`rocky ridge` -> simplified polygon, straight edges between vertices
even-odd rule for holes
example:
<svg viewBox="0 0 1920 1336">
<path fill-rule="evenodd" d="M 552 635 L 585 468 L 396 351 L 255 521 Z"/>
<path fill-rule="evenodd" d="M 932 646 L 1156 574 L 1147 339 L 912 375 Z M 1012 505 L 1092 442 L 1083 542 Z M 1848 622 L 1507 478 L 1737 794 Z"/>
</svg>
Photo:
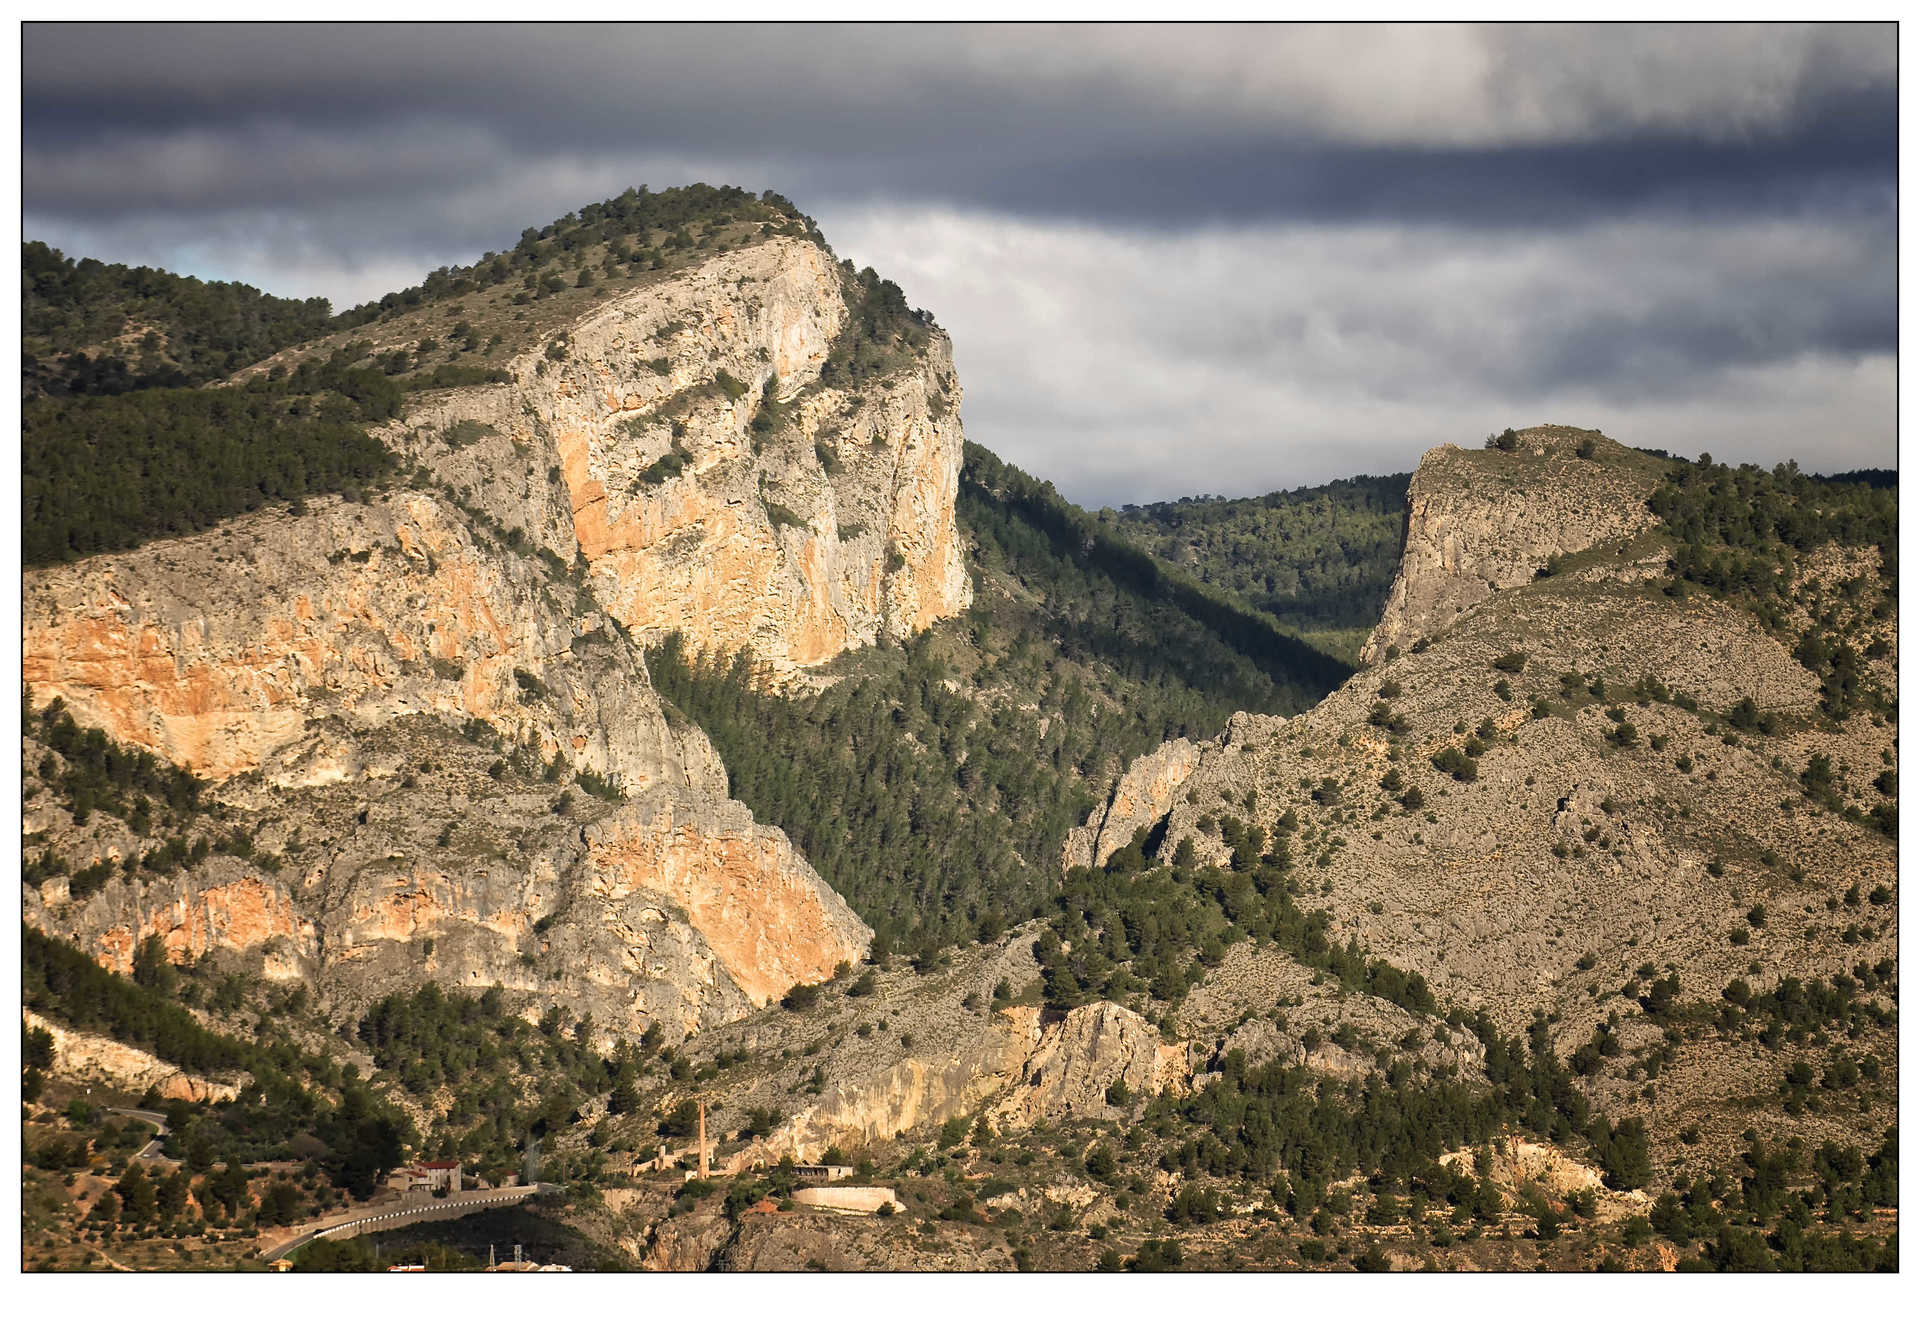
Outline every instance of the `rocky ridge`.
<svg viewBox="0 0 1920 1336">
<path fill-rule="evenodd" d="M 1163 860 L 1190 839 L 1200 862 L 1225 863 L 1224 817 L 1270 830 L 1291 813 L 1293 863 L 1310 905 L 1330 914 L 1329 934 L 1426 978 L 1444 1003 L 1486 1009 L 1504 1032 L 1523 1031 L 1537 1010 L 1552 1015 L 1556 1042 L 1571 1051 L 1613 1014 L 1628 1046 L 1658 1042 L 1658 1024 L 1621 1000 L 1632 981 L 1678 971 L 1685 996 L 1715 997 L 1731 979 L 1763 991 L 1782 978 L 1822 979 L 1878 956 L 1870 943 L 1893 932 L 1897 846 L 1807 797 L 1798 779 L 1814 753 L 1830 756 L 1841 802 L 1871 808 L 1870 783 L 1896 745 L 1891 726 L 1862 711 L 1840 724 L 1819 717 L 1819 682 L 1750 613 L 1717 598 L 1664 592 L 1665 547 L 1635 519 L 1623 532 L 1558 564 L 1558 573 L 1499 588 L 1482 579 L 1478 600 L 1439 616 L 1399 598 L 1404 620 L 1377 660 L 1309 712 L 1289 719 L 1237 714 L 1163 801 L 1129 807 L 1126 834 L 1164 822 L 1153 850 Z M 1440 469 L 1464 477 L 1484 465 L 1448 446 L 1427 456 L 1414 485 L 1428 534 L 1458 534 L 1486 518 L 1480 498 L 1460 490 L 1421 491 Z M 1650 1087 L 1608 1086 L 1604 1097 L 1694 1110 L 1725 1076 L 1699 1070 Z M 1500 456 L 1484 468 L 1608 468 L 1603 446 L 1600 460 Z M 1079 835 L 1116 848 L 1125 841 L 1110 811 L 1094 813 Z M 1773 720 L 1766 731 L 1739 731 L 1726 721 L 1743 697 Z M 1162 770 L 1159 754 L 1142 759 L 1120 793 L 1147 792 Z M 1594 494 L 1640 485 L 1642 465 L 1632 459 Z M 1473 779 L 1453 779 L 1438 767 L 1472 745 Z M 1413 653 L 1393 642 L 1424 626 L 1431 639 Z M 1508 567 L 1538 570 L 1544 538 Z M 1859 564 L 1833 554 L 1807 565 L 1841 572 Z M 1780 1077 L 1755 1072 L 1742 1077 L 1765 1088 Z"/>
<path fill-rule="evenodd" d="M 961 460 L 960 392 L 945 334 L 929 328 L 925 348 L 880 379 L 843 389 L 820 378 L 852 321 L 843 272 L 818 244 L 779 237 L 709 260 L 670 281 L 616 295 L 508 364 L 511 383 L 429 395 L 383 433 L 390 443 L 531 544 L 582 563 L 596 601 L 643 641 L 680 631 L 696 650 L 747 651 L 784 679 L 889 632 L 905 636 L 966 608 L 971 594 L 952 513 Z"/>
<path fill-rule="evenodd" d="M 138 937 L 157 931 L 180 959 L 229 951 L 274 977 L 312 981 L 343 1003 L 429 977 L 534 991 L 592 1014 L 613 1034 L 660 1021 L 678 1032 L 740 1015 L 861 956 L 870 932 L 785 840 L 727 797 L 726 775 L 705 736 L 662 709 L 636 644 L 678 630 L 695 649 L 750 650 L 784 680 L 887 631 L 904 635 L 966 606 L 969 593 L 952 514 L 960 458 L 959 393 L 942 333 L 875 382 L 818 379 L 852 315 L 842 273 L 819 245 L 781 236 L 615 297 L 510 363 L 510 383 L 419 395 L 381 433 L 411 471 L 404 484 L 371 497 L 260 511 L 201 534 L 28 574 L 23 591 L 23 671 L 33 705 L 61 699 L 78 722 L 216 782 L 215 799 L 277 869 L 220 854 L 164 881 L 120 876 L 84 904 L 56 876 L 24 896 L 27 919 L 125 969 Z M 45 793 L 28 803 L 26 830 L 77 868 L 140 852 L 147 842 L 104 813 L 78 831 Z M 578 773 L 583 787 L 556 801 L 552 785 Z"/>
</svg>

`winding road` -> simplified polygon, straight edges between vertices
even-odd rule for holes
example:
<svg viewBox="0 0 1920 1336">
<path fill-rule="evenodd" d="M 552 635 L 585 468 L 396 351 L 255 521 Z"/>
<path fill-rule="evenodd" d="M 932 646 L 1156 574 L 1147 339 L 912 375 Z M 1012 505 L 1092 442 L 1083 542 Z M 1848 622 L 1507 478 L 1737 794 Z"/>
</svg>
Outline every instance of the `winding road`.
<svg viewBox="0 0 1920 1336">
<path fill-rule="evenodd" d="M 132 1108 L 111 1108 L 107 1111 L 147 1123 L 156 1129 L 155 1134 L 132 1158 L 149 1164 L 169 1162 L 159 1149 L 169 1130 L 167 1117 L 163 1114 Z"/>
</svg>

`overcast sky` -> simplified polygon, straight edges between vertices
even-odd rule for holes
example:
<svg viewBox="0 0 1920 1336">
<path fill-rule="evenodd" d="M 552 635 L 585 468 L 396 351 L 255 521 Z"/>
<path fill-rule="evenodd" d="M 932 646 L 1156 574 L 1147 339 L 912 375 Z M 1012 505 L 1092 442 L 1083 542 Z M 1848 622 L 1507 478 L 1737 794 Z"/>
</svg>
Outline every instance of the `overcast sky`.
<svg viewBox="0 0 1920 1336">
<path fill-rule="evenodd" d="M 1237 495 L 1413 466 L 1424 448 L 1545 420 L 1600 428 L 1630 444 L 1826 470 L 1895 464 L 1897 45 L 1893 26 L 1787 27 L 621 27 L 27 26 L 23 38 L 24 231 L 64 250 L 353 304 L 514 242 L 520 231 L 635 184 L 727 183 L 782 192 L 817 219 L 837 252 L 897 280 L 953 334 L 969 435 L 1095 506 L 1206 492 Z"/>
</svg>

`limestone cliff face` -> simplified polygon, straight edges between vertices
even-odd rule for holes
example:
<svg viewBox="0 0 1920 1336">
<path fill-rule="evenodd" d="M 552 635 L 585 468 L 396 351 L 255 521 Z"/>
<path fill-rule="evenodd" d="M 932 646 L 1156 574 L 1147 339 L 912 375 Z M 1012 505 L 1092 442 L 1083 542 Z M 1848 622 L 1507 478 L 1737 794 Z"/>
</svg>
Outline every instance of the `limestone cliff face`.
<svg viewBox="0 0 1920 1336">
<path fill-rule="evenodd" d="M 945 336 L 927 325 L 918 351 L 896 350 L 883 369 L 821 382 L 821 366 L 844 351 L 854 279 L 813 243 L 778 237 L 611 299 L 511 363 L 509 383 L 418 396 L 380 433 L 401 459 L 404 484 L 352 502 L 330 497 L 235 519 L 210 532 L 29 574 L 23 582 L 23 674 L 34 704 L 63 699 L 77 721 L 214 781 L 220 815 L 197 831 L 217 839 L 240 825 L 269 864 L 216 855 L 184 873 L 117 877 L 82 902 L 56 876 L 22 896 L 28 919 L 125 969 L 141 936 L 160 934 L 178 960 L 225 952 L 274 977 L 315 984 L 327 1005 L 344 1008 L 422 981 L 506 987 L 593 1014 L 611 1035 L 659 1022 L 672 1034 L 740 1016 L 861 957 L 871 933 L 782 836 L 727 799 L 727 776 L 706 737 L 662 708 L 635 643 L 681 631 L 695 649 L 749 650 L 786 680 L 886 631 L 905 635 L 964 608 L 970 598 L 953 511 L 962 448 L 958 389 Z M 155 844 L 102 813 L 78 830 L 44 794 L 27 811 L 30 833 L 77 868 L 140 855 Z M 626 794 L 612 801 L 555 795 L 578 772 L 600 775 Z"/>
<path fill-rule="evenodd" d="M 1636 534 L 1657 522 L 1644 503 L 1659 470 L 1656 461 L 1594 434 L 1561 427 L 1539 427 L 1520 432 L 1513 452 L 1441 446 L 1425 454 L 1409 486 L 1407 527 L 1401 562 L 1380 621 L 1361 652 L 1363 664 L 1382 663 L 1389 647 L 1404 651 L 1421 638 L 1434 636 L 1493 592 L 1527 584 L 1549 558 Z"/>
<path fill-rule="evenodd" d="M 743 804 L 689 798 L 657 791 L 585 830 L 587 855 L 582 887 L 611 908 L 643 886 L 682 914 L 718 964 L 755 1007 L 780 999 L 796 985 L 827 979 L 839 964 L 859 960 L 874 934 L 792 848 L 783 832 L 756 824 Z"/>
<path fill-rule="evenodd" d="M 816 1160 L 833 1146 L 845 1148 L 891 1137 L 985 1109 L 998 1127 L 1025 1127 L 1040 1119 L 1119 1118 L 1128 1112 L 1108 1104 L 1106 1094 L 1117 1078 L 1145 1097 L 1182 1085 L 1190 1077 L 1184 1048 L 1161 1043 L 1158 1028 L 1140 1015 L 1108 1001 L 1075 1008 L 1063 1017 L 1030 1007 L 1007 1007 L 962 1051 L 930 1059 L 909 1056 L 805 1109 L 727 1162 L 727 1172 L 736 1173 L 792 1155 L 799 1161 Z"/>
<path fill-rule="evenodd" d="M 1162 1043 L 1158 1027 L 1133 1011 L 1108 1001 L 1074 1008 L 1057 1025 L 1042 1027 L 1037 1013 L 1026 1021 L 1024 1038 L 1029 1051 L 1019 1075 L 993 1109 L 995 1124 L 1023 1128 L 1042 1118 L 1057 1120 L 1112 1117 L 1119 1113 L 1106 1099 L 1115 1080 L 1124 1082 L 1129 1091 L 1147 1098 L 1180 1084 L 1190 1075 L 1183 1046 Z"/>
<path fill-rule="evenodd" d="M 1081 827 L 1069 833 L 1062 855 L 1063 868 L 1102 866 L 1113 853 L 1125 847 L 1141 827 L 1157 821 L 1170 810 L 1174 795 L 1200 762 L 1203 746 L 1185 738 L 1168 741 L 1155 751 L 1132 762 L 1117 781 L 1107 804 L 1095 810 Z"/>
<path fill-rule="evenodd" d="M 668 725 L 648 687 L 640 658 L 538 563 L 496 543 L 441 497 L 406 490 L 371 505 L 319 500 L 309 515 L 259 514 L 192 538 L 151 544 L 131 553 L 28 573 L 23 589 L 23 677 L 37 704 L 63 697 L 77 720 L 213 780 L 261 768 L 272 756 L 281 785 L 330 782 L 350 777 L 308 733 L 321 718 L 364 730 L 410 714 L 483 723 L 542 754 L 636 787 L 657 781 L 724 789 L 724 778 L 705 738 Z"/>
<path fill-rule="evenodd" d="M 445 987 L 504 987 L 535 1013 L 554 1003 L 594 1018 L 603 1035 L 633 1034 L 656 1022 L 673 1038 L 746 1015 L 801 983 L 817 983 L 862 955 L 872 934 L 777 830 L 756 824 L 747 808 L 718 794 L 661 781 L 622 801 L 570 797 L 579 807 L 556 813 L 555 786 L 493 779 L 494 752 L 448 735 L 436 721 L 416 719 L 324 749 L 348 778 L 281 789 L 262 773 L 231 780 L 220 791 L 230 813 L 260 813 L 258 844 L 284 864 L 275 874 L 225 854 L 164 878 L 116 877 L 88 898 L 75 899 L 60 876 L 23 895 L 23 918 L 82 947 L 108 968 L 128 970 L 140 939 L 156 934 L 179 963 L 210 954 L 269 978 L 312 985 L 327 1007 L 350 1017 L 386 993 L 433 980 Z M 28 801 L 26 825 L 49 836 L 75 866 L 138 853 L 143 843 L 114 818 L 97 813 L 82 832 L 43 793 Z"/>
<path fill-rule="evenodd" d="M 746 1015 L 801 983 L 817 983 L 862 955 L 873 934 L 790 846 L 783 833 L 757 824 L 739 802 L 659 785 L 583 824 L 530 814 L 513 843 L 533 851 L 524 863 L 490 860 L 475 868 L 456 856 L 390 857 L 394 843 L 383 821 L 371 837 L 340 850 L 314 888 L 326 968 L 341 988 L 371 998 L 399 971 L 473 988 L 500 984 L 591 1015 L 607 1033 L 633 1032 L 657 1021 L 673 1036 Z"/>
<path fill-rule="evenodd" d="M 555 553 L 584 559 L 598 600 L 643 640 L 680 631 L 695 649 L 748 650 L 783 677 L 875 640 L 882 628 L 904 636 L 965 608 L 972 598 L 953 514 L 962 451 L 960 393 L 945 335 L 930 330 L 927 348 L 881 376 L 848 389 L 821 384 L 820 375 L 849 319 L 841 272 L 826 251 L 809 242 L 778 238 L 713 259 L 694 270 L 614 298 L 512 365 L 512 385 L 438 395 L 390 432 L 391 441 Z M 516 458 L 531 458 L 535 484 L 518 485 L 529 469 Z"/>
</svg>

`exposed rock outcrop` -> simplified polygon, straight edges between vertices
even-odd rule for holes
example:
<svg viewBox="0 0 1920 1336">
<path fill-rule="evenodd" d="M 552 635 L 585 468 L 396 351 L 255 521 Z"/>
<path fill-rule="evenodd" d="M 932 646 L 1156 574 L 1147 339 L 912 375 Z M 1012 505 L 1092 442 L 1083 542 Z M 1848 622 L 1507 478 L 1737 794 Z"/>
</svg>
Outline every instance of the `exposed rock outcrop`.
<svg viewBox="0 0 1920 1336">
<path fill-rule="evenodd" d="M 1157 822 L 1170 811 L 1174 795 L 1199 763 L 1202 745 L 1184 737 L 1168 741 L 1155 751 L 1133 761 L 1121 775 L 1104 807 L 1096 809 L 1082 826 L 1070 832 L 1062 854 L 1063 867 L 1102 866 L 1113 853 L 1125 847 L 1141 827 Z"/>
<path fill-rule="evenodd" d="M 817 982 L 862 956 L 874 934 L 791 847 L 783 831 L 755 824 L 747 808 L 736 802 L 687 799 L 668 792 L 653 792 L 584 830 L 587 855 L 577 888 L 606 903 L 608 922 L 621 903 L 642 887 L 678 912 L 729 978 L 755 1007 L 780 999 L 798 984 Z M 576 908 L 569 921 L 586 932 L 585 913 Z"/>
<path fill-rule="evenodd" d="M 962 1051 L 930 1058 L 907 1057 L 802 1109 L 765 1139 L 753 1143 L 726 1161 L 727 1172 L 736 1173 L 792 1155 L 798 1161 L 816 1160 L 830 1148 L 859 1146 L 987 1109 L 997 1125 L 1022 1128 L 1041 1118 L 1123 1118 L 1129 1110 L 1108 1104 L 1107 1093 L 1117 1079 L 1145 1098 L 1183 1084 L 1189 1075 L 1183 1047 L 1161 1043 L 1158 1028 L 1138 1014 L 1108 1001 L 1075 1008 L 1062 1016 L 1031 1007 L 1010 1007 L 1000 1012 Z"/>
<path fill-rule="evenodd" d="M 964 609 L 972 598 L 953 514 L 962 454 L 960 392 L 945 334 L 929 328 L 924 349 L 881 377 L 849 389 L 822 384 L 820 374 L 850 320 L 842 271 L 825 250 L 809 242 L 779 237 L 707 262 L 670 280 L 623 293 L 512 363 L 513 384 L 435 396 L 387 433 L 393 443 L 552 551 L 584 561 L 600 604 L 646 641 L 680 631 L 694 649 L 748 650 L 782 678 L 874 640 L 882 629 L 905 636 Z M 527 455 L 547 480 L 524 489 Z M 472 441 L 459 434 L 462 422 L 488 433 Z"/>
<path fill-rule="evenodd" d="M 442 497 L 404 490 L 371 505 L 320 499 L 309 514 L 259 513 L 205 534 L 27 574 L 23 592 L 23 678 L 37 705 L 62 697 L 77 720 L 213 780 L 270 765 L 277 785 L 324 784 L 361 777 L 338 739 L 407 715 L 433 716 L 457 725 L 476 720 L 540 753 L 636 787 L 657 782 L 724 791 L 724 777 L 705 737 L 669 725 L 647 684 L 644 663 L 620 637 L 602 632 L 596 613 L 576 613 L 576 594 L 536 560 L 520 557 L 489 538 Z M 332 720 L 331 747 L 311 733 Z"/>
<path fill-rule="evenodd" d="M 98 1035 L 69 1030 L 48 1018 L 23 1007 L 23 1024 L 47 1031 L 54 1041 L 53 1077 L 82 1084 L 98 1084 L 109 1090 L 124 1091 L 137 1098 L 150 1087 L 157 1089 L 160 1098 L 208 1102 L 233 1100 L 239 1093 L 238 1085 L 183 1072 L 180 1068 L 145 1051 Z"/>
<path fill-rule="evenodd" d="M 674 1037 L 745 1014 L 862 956 L 872 933 L 776 830 L 756 824 L 745 806 L 712 793 L 660 782 L 623 801 L 579 799 L 578 811 L 555 812 L 551 788 L 496 779 L 487 771 L 493 752 L 444 735 L 431 721 L 416 720 L 361 736 L 355 752 L 384 758 L 371 779 L 277 790 L 260 777 L 226 786 L 233 799 L 273 812 L 259 837 L 299 871 L 275 876 L 232 856 L 214 855 L 193 869 L 156 881 L 119 877 L 84 901 L 44 888 L 22 900 L 27 921 L 72 940 L 109 968 L 127 970 L 140 938 L 158 934 L 179 963 L 220 954 L 270 978 L 308 983 L 349 1013 L 381 995 L 424 981 L 475 988 L 501 984 L 536 1012 L 556 1003 L 593 1018 L 608 1037 L 656 1023 Z M 112 818 L 96 814 L 85 847 L 107 857 L 137 842 Z M 311 847 L 291 848 L 300 831 L 324 833 Z M 422 776 L 415 767 L 430 754 L 434 769 Z"/>
<path fill-rule="evenodd" d="M 1038 1012 L 1018 1019 L 1029 1053 L 1010 1090 L 993 1106 L 996 1124 L 1023 1128 L 1042 1118 L 1056 1120 L 1123 1116 L 1123 1110 L 1109 1102 L 1109 1092 L 1118 1081 L 1131 1093 L 1147 1098 L 1181 1084 L 1189 1074 L 1183 1046 L 1162 1043 L 1158 1027 L 1135 1012 L 1108 1001 L 1074 1008 L 1057 1025 L 1042 1026 Z"/>
<path fill-rule="evenodd" d="M 1528 583 L 1548 559 L 1633 535 L 1657 522 L 1644 503 L 1660 468 L 1657 461 L 1596 434 L 1550 425 L 1518 432 L 1514 450 L 1465 451 L 1449 443 L 1426 453 L 1411 481 L 1402 559 L 1380 621 L 1361 652 L 1363 664 L 1383 662 L 1389 647 L 1403 651 L 1422 638 L 1434 636 L 1493 592 Z"/>
</svg>

